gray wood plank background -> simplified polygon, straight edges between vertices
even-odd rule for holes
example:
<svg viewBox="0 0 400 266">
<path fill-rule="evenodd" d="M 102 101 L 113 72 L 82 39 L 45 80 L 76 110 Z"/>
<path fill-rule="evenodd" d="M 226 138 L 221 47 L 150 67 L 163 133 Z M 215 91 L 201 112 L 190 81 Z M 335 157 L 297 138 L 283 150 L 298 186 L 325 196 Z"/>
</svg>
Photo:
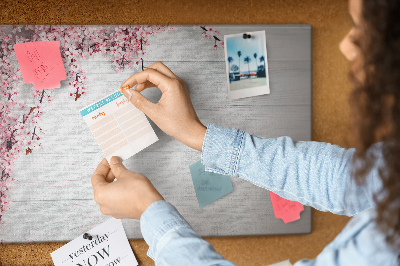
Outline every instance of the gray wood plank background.
<svg viewBox="0 0 400 266">
<path fill-rule="evenodd" d="M 17 180 L 9 188 L 10 210 L 5 211 L 0 228 L 0 239 L 5 242 L 64 241 L 70 240 L 109 218 L 101 214 L 97 205 L 94 201 L 90 178 L 94 170 L 103 157 L 100 149 L 80 115 L 79 110 L 118 89 L 121 83 L 139 69 L 127 69 L 117 72 L 112 68 L 109 58 L 96 55 L 79 62 L 87 77 L 87 93 L 76 101 L 65 96 L 68 85 L 67 81 L 62 81 L 62 87 L 52 92 L 52 103 L 42 107 L 43 114 L 40 125 L 43 131 L 41 148 L 26 156 L 22 155 L 16 160 L 12 176 Z M 231 101 L 226 100 L 226 80 L 224 50 L 220 48 L 213 50 L 214 40 L 203 39 L 201 27 L 187 26 L 173 26 L 173 29 L 150 36 L 143 57 L 145 67 L 160 60 L 187 83 L 193 103 L 199 117 L 204 124 L 213 123 L 242 129 L 251 134 L 264 137 L 290 136 L 296 140 L 311 140 L 312 101 L 311 94 L 311 25 L 215 25 L 209 26 L 219 31 L 223 41 L 223 35 L 243 32 L 265 30 L 270 80 L 271 94 Z M 233 192 L 200 210 L 188 166 L 200 159 L 201 153 L 187 147 L 163 133 L 155 124 L 151 122 L 159 141 L 124 162 L 127 168 L 147 176 L 166 199 L 173 204 L 201 236 L 228 236 L 311 233 L 311 207 L 305 207 L 300 220 L 287 224 L 279 219 L 275 219 L 268 191 L 238 178 L 232 178 Z M 142 238 L 138 221 L 122 220 L 129 239 Z M 21 102 L 28 98 L 33 88 L 32 84 L 21 84 L 18 89 Z M 152 88 L 143 93 L 152 101 L 157 101 L 161 95 L 158 89 Z"/>
</svg>

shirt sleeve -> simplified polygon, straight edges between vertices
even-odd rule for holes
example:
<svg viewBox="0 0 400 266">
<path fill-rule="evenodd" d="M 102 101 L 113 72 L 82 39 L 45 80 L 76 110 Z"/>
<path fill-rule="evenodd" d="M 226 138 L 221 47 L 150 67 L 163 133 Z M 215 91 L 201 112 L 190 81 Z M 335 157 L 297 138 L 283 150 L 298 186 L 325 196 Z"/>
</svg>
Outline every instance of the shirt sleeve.
<svg viewBox="0 0 400 266">
<path fill-rule="evenodd" d="M 156 201 L 150 205 L 142 215 L 140 219 L 140 225 L 142 234 L 149 247 L 147 255 L 153 259 L 156 265 L 220 265 L 222 266 L 227 265 L 231 266 L 235 264 L 226 260 L 219 254 L 215 250 L 211 244 L 201 238 L 191 227 L 187 222 L 171 204 L 165 201 Z"/>
<path fill-rule="evenodd" d="M 352 169 L 352 158 L 356 149 L 346 149 L 327 143 L 308 141 L 294 141 L 290 137 L 268 138 L 262 138 L 250 135 L 240 130 L 209 124 L 206 133 L 203 144 L 202 161 L 206 171 L 210 171 L 226 175 L 235 176 L 249 181 L 258 186 L 269 190 L 286 199 L 299 202 L 305 205 L 311 206 L 321 211 L 329 211 L 336 214 L 352 216 L 371 208 L 375 206 L 372 195 L 382 187 L 377 168 L 372 170 L 363 186 L 357 185 L 351 175 Z"/>
</svg>

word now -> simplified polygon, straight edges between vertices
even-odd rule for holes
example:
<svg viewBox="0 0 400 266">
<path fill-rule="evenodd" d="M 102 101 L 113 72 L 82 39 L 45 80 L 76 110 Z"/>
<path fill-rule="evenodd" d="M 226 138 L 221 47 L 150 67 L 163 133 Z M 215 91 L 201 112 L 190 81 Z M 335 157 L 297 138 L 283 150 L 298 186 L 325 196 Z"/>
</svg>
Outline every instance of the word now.
<svg viewBox="0 0 400 266">
<path fill-rule="evenodd" d="M 102 248 L 102 249 L 91 255 L 85 260 L 82 261 L 82 264 L 80 263 L 75 264 L 78 266 L 92 266 L 97 265 L 101 257 L 102 261 L 103 260 L 107 259 L 109 256 L 109 245 L 107 245 L 107 250 L 106 252 L 106 248 Z M 118 257 L 118 262 L 120 261 Z M 112 264 L 110 265 L 115 265 L 116 264 Z M 106 254 L 107 256 L 107 257 L 105 256 Z M 96 255 L 97 253 L 97 257 Z M 114 261 L 116 261 L 115 259 Z M 114 263 L 113 261 L 112 263 Z M 111 264 L 107 264 L 109 265 Z"/>
</svg>

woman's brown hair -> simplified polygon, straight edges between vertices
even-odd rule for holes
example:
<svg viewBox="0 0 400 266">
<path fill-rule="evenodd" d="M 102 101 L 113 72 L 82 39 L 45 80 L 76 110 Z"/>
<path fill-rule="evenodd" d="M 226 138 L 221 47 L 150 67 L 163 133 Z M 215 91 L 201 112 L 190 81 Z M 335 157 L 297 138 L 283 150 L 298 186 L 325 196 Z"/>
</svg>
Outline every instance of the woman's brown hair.
<svg viewBox="0 0 400 266">
<path fill-rule="evenodd" d="M 354 66 L 349 75 L 354 89 L 350 98 L 350 103 L 354 120 L 352 127 L 355 136 L 357 152 L 354 158 L 357 162 L 353 177 L 359 185 L 363 184 L 367 175 L 375 165 L 377 157 L 367 150 L 376 142 L 382 142 L 382 156 L 384 163 L 379 172 L 383 187 L 374 197 L 377 214 L 375 220 L 380 230 L 386 237 L 386 242 L 396 250 L 400 251 L 400 0 L 363 0 L 362 9 L 361 38 L 354 40 L 362 55 L 362 62 L 358 69 Z M 359 69 L 363 73 L 360 78 Z"/>
</svg>

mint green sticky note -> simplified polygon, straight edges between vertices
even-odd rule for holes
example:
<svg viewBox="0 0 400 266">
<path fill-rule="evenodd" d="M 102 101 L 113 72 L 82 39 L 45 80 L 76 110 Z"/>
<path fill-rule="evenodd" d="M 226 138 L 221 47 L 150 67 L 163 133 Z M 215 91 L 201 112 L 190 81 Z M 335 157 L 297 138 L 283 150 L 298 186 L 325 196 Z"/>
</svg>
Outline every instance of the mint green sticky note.
<svg viewBox="0 0 400 266">
<path fill-rule="evenodd" d="M 190 165 L 190 170 L 196 194 L 200 208 L 202 208 L 214 201 L 227 194 L 231 192 L 233 189 L 230 176 L 223 175 L 205 171 L 205 167 L 201 163 L 201 161 L 199 161 Z"/>
</svg>

